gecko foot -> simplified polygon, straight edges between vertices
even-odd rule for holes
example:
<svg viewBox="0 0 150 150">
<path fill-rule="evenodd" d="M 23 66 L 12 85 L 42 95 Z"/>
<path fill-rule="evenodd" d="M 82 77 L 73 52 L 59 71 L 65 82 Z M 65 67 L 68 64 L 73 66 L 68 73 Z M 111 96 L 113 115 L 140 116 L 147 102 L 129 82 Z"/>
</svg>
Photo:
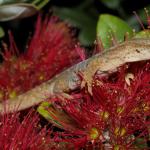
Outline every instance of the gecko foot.
<svg viewBox="0 0 150 150">
<path fill-rule="evenodd" d="M 89 75 L 87 75 L 87 74 L 83 76 L 83 79 L 81 83 L 81 89 L 83 89 L 87 84 L 87 89 L 90 95 L 93 95 L 92 91 L 92 87 L 93 77 Z"/>
</svg>

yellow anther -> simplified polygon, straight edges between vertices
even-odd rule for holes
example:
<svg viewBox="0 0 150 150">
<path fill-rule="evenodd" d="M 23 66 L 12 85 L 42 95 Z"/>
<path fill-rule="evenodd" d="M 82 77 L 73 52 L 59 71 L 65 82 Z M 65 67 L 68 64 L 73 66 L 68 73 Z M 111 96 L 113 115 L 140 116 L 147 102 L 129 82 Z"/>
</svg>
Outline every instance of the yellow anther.
<svg viewBox="0 0 150 150">
<path fill-rule="evenodd" d="M 150 105 L 149 107 L 148 105 L 144 107 L 144 111 L 146 112 L 150 110 Z"/>
<path fill-rule="evenodd" d="M 133 109 L 133 112 L 138 112 L 140 109 L 137 107 Z"/>
<path fill-rule="evenodd" d="M 100 115 L 101 116 L 103 120 L 107 120 L 109 117 L 109 112 L 107 111 L 103 111 L 105 112 L 101 112 Z"/>
<path fill-rule="evenodd" d="M 44 75 L 40 75 L 39 78 L 39 80 L 43 80 L 44 79 Z"/>
<path fill-rule="evenodd" d="M 117 127 L 114 131 L 114 133 L 117 137 L 119 133 L 119 127 Z"/>
<path fill-rule="evenodd" d="M 120 145 L 116 145 L 118 144 L 114 145 L 113 150 L 126 150 L 126 148 L 124 146 Z"/>
<path fill-rule="evenodd" d="M 124 107 L 120 106 L 119 106 L 116 111 L 117 111 L 118 114 L 120 114 L 124 111 Z"/>
<path fill-rule="evenodd" d="M 21 63 L 21 69 L 24 70 L 25 70 L 31 65 L 27 62 L 25 61 Z"/>
<path fill-rule="evenodd" d="M 9 95 L 9 98 L 12 99 L 16 97 L 17 95 L 16 91 L 11 91 Z"/>
<path fill-rule="evenodd" d="M 150 110 L 150 105 L 146 104 L 148 103 L 143 103 L 142 105 L 143 109 L 145 112 Z"/>
<path fill-rule="evenodd" d="M 99 137 L 99 133 L 98 129 L 94 127 L 94 128 L 91 129 L 89 133 L 90 134 L 90 138 L 93 140 L 97 139 Z"/>
<path fill-rule="evenodd" d="M 0 100 L 2 100 L 4 96 L 4 92 L 2 91 L 0 91 Z"/>
<path fill-rule="evenodd" d="M 126 129 L 124 128 L 117 127 L 114 132 L 115 135 L 118 136 L 124 136 L 126 132 Z"/>
<path fill-rule="evenodd" d="M 120 135 L 120 136 L 124 136 L 126 132 L 126 129 L 125 128 L 121 128 Z"/>
<path fill-rule="evenodd" d="M 115 145 L 114 148 L 114 150 L 119 150 L 120 148 L 120 146 L 119 145 Z"/>
</svg>

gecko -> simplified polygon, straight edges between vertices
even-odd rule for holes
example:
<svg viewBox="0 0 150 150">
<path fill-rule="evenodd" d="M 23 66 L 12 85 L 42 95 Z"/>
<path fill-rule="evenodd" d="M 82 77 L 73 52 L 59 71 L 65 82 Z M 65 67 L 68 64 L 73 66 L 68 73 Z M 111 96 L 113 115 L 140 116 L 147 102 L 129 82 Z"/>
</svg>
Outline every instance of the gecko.
<svg viewBox="0 0 150 150">
<path fill-rule="evenodd" d="M 43 101 L 53 97 L 59 95 L 65 96 L 69 92 L 78 88 L 82 88 L 86 85 L 87 85 L 89 93 L 92 94 L 92 83 L 93 77 L 96 73 L 100 74 L 112 72 L 117 70 L 117 68 L 127 63 L 141 61 L 150 59 L 150 38 L 135 38 L 137 39 L 132 39 L 121 43 L 93 56 L 65 70 L 51 79 L 47 81 L 20 95 L 12 99 L 9 99 L 2 103 L 0 103 L 0 112 L 1 114 L 6 113 L 11 113 L 11 112 L 23 110 L 32 106 L 37 105 Z M 83 76 L 83 80 L 81 80 L 81 78 L 78 73 L 81 72 Z"/>
</svg>

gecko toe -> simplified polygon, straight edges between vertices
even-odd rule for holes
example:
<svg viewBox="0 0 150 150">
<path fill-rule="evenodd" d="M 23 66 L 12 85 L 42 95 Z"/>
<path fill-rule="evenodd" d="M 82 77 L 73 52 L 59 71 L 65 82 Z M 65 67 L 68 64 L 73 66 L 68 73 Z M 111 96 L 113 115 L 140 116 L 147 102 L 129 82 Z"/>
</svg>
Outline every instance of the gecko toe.
<svg viewBox="0 0 150 150">
<path fill-rule="evenodd" d="M 86 86 L 87 88 L 87 90 L 90 95 L 94 95 L 92 93 L 92 88 L 93 78 L 90 74 L 86 73 L 88 74 L 84 74 L 83 79 L 81 83 L 81 89 L 85 88 Z"/>
<path fill-rule="evenodd" d="M 91 84 L 89 85 L 88 86 L 88 93 L 91 95 L 93 95 L 92 90 L 92 84 Z"/>
<path fill-rule="evenodd" d="M 72 98 L 74 97 L 66 93 L 60 93 L 62 94 L 58 94 L 57 97 L 63 101 L 70 100 L 74 99 Z"/>
<path fill-rule="evenodd" d="M 94 95 L 92 93 L 92 79 L 90 82 L 89 80 L 87 81 L 83 80 L 81 84 L 81 89 L 85 88 L 87 85 L 87 90 L 90 95 Z"/>
</svg>

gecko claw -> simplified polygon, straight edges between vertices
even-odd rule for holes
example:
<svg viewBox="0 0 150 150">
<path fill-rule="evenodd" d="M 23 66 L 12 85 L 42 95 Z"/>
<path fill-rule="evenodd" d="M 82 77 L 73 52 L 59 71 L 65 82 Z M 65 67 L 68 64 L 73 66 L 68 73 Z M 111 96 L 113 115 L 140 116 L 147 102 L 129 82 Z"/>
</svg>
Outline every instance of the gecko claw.
<svg viewBox="0 0 150 150">
<path fill-rule="evenodd" d="M 73 98 L 74 97 L 66 93 L 60 93 L 62 94 L 58 94 L 57 97 L 62 100 L 64 101 L 67 100 L 72 100 Z"/>
</svg>

